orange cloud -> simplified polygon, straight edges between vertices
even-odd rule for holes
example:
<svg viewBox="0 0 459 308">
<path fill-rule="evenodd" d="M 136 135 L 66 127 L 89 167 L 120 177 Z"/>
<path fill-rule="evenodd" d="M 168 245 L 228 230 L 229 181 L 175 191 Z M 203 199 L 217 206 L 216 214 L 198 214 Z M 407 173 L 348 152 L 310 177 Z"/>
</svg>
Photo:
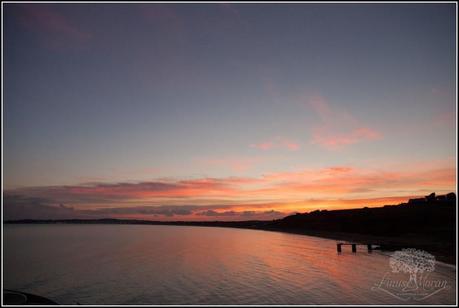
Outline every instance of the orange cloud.
<svg viewBox="0 0 459 308">
<path fill-rule="evenodd" d="M 454 164 L 436 164 L 416 162 L 392 169 L 384 167 L 384 169 L 349 166 L 333 166 L 326 168 L 312 168 L 288 172 L 271 173 L 256 177 L 199 178 L 183 180 L 161 179 L 153 181 L 130 183 L 92 183 L 84 185 L 36 187 L 24 188 L 6 191 L 6 194 L 22 196 L 27 198 L 52 200 L 56 205 L 65 204 L 73 207 L 89 209 L 118 206 L 124 207 L 139 206 L 174 206 L 186 204 L 191 206 L 208 207 L 204 210 L 245 212 L 246 211 L 273 210 L 281 212 L 303 211 L 310 208 L 316 207 L 333 209 L 353 205 L 349 200 L 360 200 L 357 206 L 381 204 L 377 201 L 366 205 L 365 200 L 382 200 L 387 203 L 390 197 L 395 201 L 400 197 L 424 195 L 434 191 L 438 193 L 446 193 L 455 190 L 456 181 Z M 209 206 L 217 203 L 221 205 L 216 208 L 209 208 Z"/>
<path fill-rule="evenodd" d="M 4 207 L 5 219 L 61 219 L 84 218 L 117 218 L 163 220 L 186 220 L 193 221 L 214 220 L 231 221 L 244 220 L 268 220 L 280 218 L 299 212 L 308 212 L 318 209 L 343 209 L 360 208 L 365 206 L 372 207 L 401 203 L 420 195 L 408 195 L 392 197 L 351 199 L 308 199 L 292 202 L 240 203 L 208 205 L 133 205 L 114 205 L 94 207 L 81 206 L 77 207 L 64 205 L 50 199 L 6 194 L 4 200 Z"/>
<path fill-rule="evenodd" d="M 159 178 L 151 181 L 112 183 L 104 182 L 95 182 L 77 185 L 32 187 L 5 190 L 4 194 L 9 213 L 16 217 L 22 213 L 42 218 L 51 217 L 61 218 L 66 217 L 118 217 L 144 219 L 175 220 L 228 220 L 271 219 L 297 212 L 303 212 L 318 209 L 337 209 L 378 206 L 403 202 L 412 197 L 423 196 L 433 192 L 440 194 L 456 191 L 456 160 L 452 157 L 443 160 L 415 161 L 408 163 L 373 162 L 370 166 L 341 165 L 318 168 L 307 168 L 281 172 L 268 173 L 257 176 L 211 178 L 207 177 L 184 179 Z M 216 162 L 227 164 L 238 160 L 221 159 Z"/>
<path fill-rule="evenodd" d="M 229 183 L 215 179 L 206 178 L 202 179 L 174 181 L 158 181 L 152 182 L 130 183 L 104 184 L 100 184 L 84 186 L 77 186 L 67 187 L 67 192 L 79 196 L 89 196 L 93 197 L 98 196 L 109 199 L 113 198 L 130 199 L 140 199 L 164 197 L 173 198 L 181 198 L 197 196 L 206 196 L 210 197 L 214 195 L 231 195 L 235 192 Z"/>
</svg>

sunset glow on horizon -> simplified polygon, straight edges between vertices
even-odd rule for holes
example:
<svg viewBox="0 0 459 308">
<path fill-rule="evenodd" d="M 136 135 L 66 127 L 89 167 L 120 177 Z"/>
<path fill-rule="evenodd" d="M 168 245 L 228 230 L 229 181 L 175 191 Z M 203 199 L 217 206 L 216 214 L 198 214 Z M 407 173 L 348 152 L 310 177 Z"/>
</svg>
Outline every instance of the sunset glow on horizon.
<svg viewBox="0 0 459 308">
<path fill-rule="evenodd" d="M 456 191 L 456 139 L 455 4 L 374 5 L 358 4 L 151 4 L 118 5 L 114 4 L 9 4 L 5 5 L 4 68 L 4 219 L 128 218 L 154 220 L 269 220 L 300 212 L 380 206 L 405 202 L 410 198 Z"/>
</svg>

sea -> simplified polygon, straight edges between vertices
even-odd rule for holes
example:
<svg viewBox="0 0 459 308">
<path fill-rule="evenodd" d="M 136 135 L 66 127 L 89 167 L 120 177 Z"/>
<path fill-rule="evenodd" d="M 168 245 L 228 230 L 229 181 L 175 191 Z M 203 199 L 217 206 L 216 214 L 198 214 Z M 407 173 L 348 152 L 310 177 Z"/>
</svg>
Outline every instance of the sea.
<svg viewBox="0 0 459 308">
<path fill-rule="evenodd" d="M 278 232 L 232 228 L 158 225 L 74 224 L 28 224 L 18 225 L 4 224 L 3 249 L 3 276 L 4 288 L 39 295 L 53 300 L 60 304 L 91 305 L 293 305 L 396 304 L 456 304 L 456 267 L 439 262 L 428 269 L 419 267 L 413 282 L 409 283 L 414 269 L 398 267 L 399 271 L 391 264 L 393 252 L 367 251 L 366 247 L 358 246 L 356 253 L 352 253 L 350 246 L 343 246 L 342 252 L 338 255 L 335 240 Z"/>
</svg>

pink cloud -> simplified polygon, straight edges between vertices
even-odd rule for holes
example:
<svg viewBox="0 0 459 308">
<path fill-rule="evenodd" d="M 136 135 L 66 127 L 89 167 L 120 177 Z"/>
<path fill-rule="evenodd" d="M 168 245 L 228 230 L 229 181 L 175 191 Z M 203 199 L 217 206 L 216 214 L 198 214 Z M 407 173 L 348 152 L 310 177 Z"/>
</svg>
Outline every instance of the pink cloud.
<svg viewBox="0 0 459 308">
<path fill-rule="evenodd" d="M 337 110 L 333 109 L 325 98 L 320 96 L 314 96 L 307 99 L 307 103 L 317 116 L 321 119 L 313 125 L 312 128 L 311 144 L 317 144 L 329 150 L 337 150 L 347 146 L 363 142 L 378 140 L 383 138 L 383 134 L 375 129 L 367 126 L 351 114 L 345 110 Z"/>
<path fill-rule="evenodd" d="M 380 170 L 376 168 L 359 168 L 348 166 L 333 166 L 325 168 L 316 168 L 287 172 L 272 173 L 258 177 L 246 177 L 202 178 L 175 180 L 160 179 L 135 183 L 92 183 L 84 185 L 40 187 L 34 187 L 16 191 L 25 192 L 36 197 L 46 197 L 64 198 L 63 203 L 67 198 L 83 202 L 102 202 L 114 200 L 152 200 L 158 198 L 202 198 L 206 199 L 215 197 L 266 200 L 285 200 L 302 196 L 321 197 L 334 195 L 373 194 L 377 191 L 385 192 L 393 190 L 398 191 L 404 189 L 410 191 L 422 188 L 434 190 L 441 190 L 454 189 L 455 179 L 455 166 L 442 166 L 430 167 L 427 162 L 424 168 L 419 168 L 417 164 L 395 170 Z"/>
<path fill-rule="evenodd" d="M 339 133 L 335 134 L 325 133 L 320 130 L 314 130 L 313 137 L 311 143 L 320 145 L 328 149 L 332 150 L 336 150 L 342 148 L 343 146 L 350 145 L 358 143 L 365 141 L 377 140 L 382 138 L 382 134 L 370 128 L 364 127 L 360 127 L 346 133 Z"/>
<path fill-rule="evenodd" d="M 91 39 L 92 35 L 89 33 L 82 30 L 68 19 L 67 17 L 55 10 L 40 4 L 29 4 L 27 5 L 21 5 L 21 14 L 19 19 L 23 26 L 39 35 L 46 47 L 53 49 L 80 47 Z"/>
<path fill-rule="evenodd" d="M 292 151 L 295 151 L 299 149 L 300 147 L 299 143 L 294 142 L 289 140 L 285 140 L 282 142 L 284 146 L 288 149 Z"/>
<path fill-rule="evenodd" d="M 447 98 L 453 98 L 455 94 L 454 89 L 455 88 L 450 88 L 443 86 L 437 86 L 431 88 L 431 93 L 434 97 L 442 99 Z"/>
<path fill-rule="evenodd" d="M 391 168 L 367 168 L 347 166 L 332 166 L 324 168 L 312 168 L 288 172 L 279 172 L 256 177 L 241 177 L 203 178 L 172 180 L 159 179 L 151 181 L 128 183 L 91 183 L 69 186 L 30 187 L 5 191 L 6 195 L 21 206 L 26 206 L 32 210 L 34 206 L 39 207 L 46 213 L 56 209 L 72 215 L 68 207 L 62 209 L 61 204 L 80 210 L 87 210 L 85 214 L 106 213 L 103 211 L 90 211 L 101 208 L 113 208 L 108 212 L 117 215 L 156 215 L 162 213 L 166 215 L 184 214 L 189 215 L 195 211 L 211 210 L 204 218 L 214 216 L 228 216 L 238 219 L 250 214 L 265 215 L 264 211 L 271 210 L 285 213 L 287 211 L 302 211 L 306 208 L 339 208 L 381 204 L 389 197 L 394 198 L 427 194 L 433 191 L 441 194 L 456 190 L 455 164 L 446 163 L 440 164 L 427 161 L 423 164 L 415 163 Z M 370 199 L 377 200 L 369 204 L 363 203 Z M 163 207 L 153 209 L 153 205 Z M 348 200 L 361 200 L 352 203 Z M 190 205 L 185 207 L 180 206 L 184 204 Z"/>
<path fill-rule="evenodd" d="M 447 127 L 449 128 L 454 127 L 456 120 L 456 114 L 453 112 L 449 111 L 446 111 L 435 114 L 432 118 L 432 121 L 434 126 L 441 127 Z"/>
<path fill-rule="evenodd" d="M 258 143 L 251 144 L 250 147 L 265 151 L 273 149 L 286 149 L 290 151 L 295 151 L 299 149 L 300 148 L 300 144 L 294 141 L 288 139 L 277 137 L 272 140 Z"/>
<path fill-rule="evenodd" d="M 332 119 L 332 112 L 330 107 L 327 101 L 324 97 L 318 95 L 314 96 L 313 96 L 306 101 L 309 105 L 322 120 L 323 121 L 328 121 L 331 117 Z"/>
<path fill-rule="evenodd" d="M 157 28 L 170 31 L 171 30 L 176 33 L 182 33 L 184 28 L 183 21 L 173 8 L 169 6 L 160 4 L 144 4 L 139 6 L 141 13 L 140 13 L 143 18 L 148 21 Z"/>
<path fill-rule="evenodd" d="M 251 169 L 256 165 L 262 160 L 260 157 L 223 157 L 221 158 L 213 158 L 199 159 L 198 162 L 206 167 L 217 168 L 221 168 L 228 169 L 235 172 L 241 173 L 246 172 Z"/>
<path fill-rule="evenodd" d="M 262 143 L 251 144 L 250 146 L 254 148 L 256 148 L 262 150 L 268 150 L 273 148 L 274 144 L 271 142 L 260 142 Z"/>
</svg>

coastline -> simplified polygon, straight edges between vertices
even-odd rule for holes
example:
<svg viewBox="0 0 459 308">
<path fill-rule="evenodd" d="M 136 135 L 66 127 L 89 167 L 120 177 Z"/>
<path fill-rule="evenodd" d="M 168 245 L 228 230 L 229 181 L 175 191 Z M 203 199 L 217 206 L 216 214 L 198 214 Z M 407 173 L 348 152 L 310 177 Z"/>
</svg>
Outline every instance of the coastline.
<svg viewBox="0 0 459 308">
<path fill-rule="evenodd" d="M 107 224 L 134 225 L 158 225 L 181 226 L 208 227 L 217 227 L 245 229 L 286 233 L 293 234 L 310 236 L 346 242 L 351 242 L 361 244 L 371 244 L 380 246 L 379 251 L 383 251 L 390 252 L 404 248 L 413 248 L 425 250 L 434 255 L 437 261 L 443 262 L 451 266 L 456 266 L 456 255 L 451 253 L 444 245 L 446 243 L 439 243 L 432 238 L 419 238 L 414 235 L 410 236 L 408 235 L 393 237 L 333 231 L 310 230 L 302 229 L 293 229 L 274 227 L 270 226 L 269 222 L 262 221 L 224 222 L 213 221 L 215 222 L 168 222 L 148 221 L 128 220 L 103 219 L 99 220 L 38 220 L 16 221 L 4 221 L 3 223 L 7 225 L 22 224 Z M 337 253 L 334 249 L 331 253 Z"/>
<path fill-rule="evenodd" d="M 328 239 L 345 242 L 350 242 L 360 244 L 372 244 L 380 246 L 379 251 L 387 252 L 391 252 L 405 248 L 413 248 L 425 250 L 434 255 L 437 261 L 456 267 L 456 255 L 451 255 L 447 250 L 439 249 L 433 244 L 437 244 L 432 241 L 421 239 L 416 239 L 413 237 L 408 237 L 404 236 L 395 238 L 394 237 L 378 236 L 353 233 L 340 232 L 305 230 L 273 229 L 269 228 L 265 229 L 262 228 L 257 230 L 280 232 L 301 235 L 311 236 Z"/>
</svg>

